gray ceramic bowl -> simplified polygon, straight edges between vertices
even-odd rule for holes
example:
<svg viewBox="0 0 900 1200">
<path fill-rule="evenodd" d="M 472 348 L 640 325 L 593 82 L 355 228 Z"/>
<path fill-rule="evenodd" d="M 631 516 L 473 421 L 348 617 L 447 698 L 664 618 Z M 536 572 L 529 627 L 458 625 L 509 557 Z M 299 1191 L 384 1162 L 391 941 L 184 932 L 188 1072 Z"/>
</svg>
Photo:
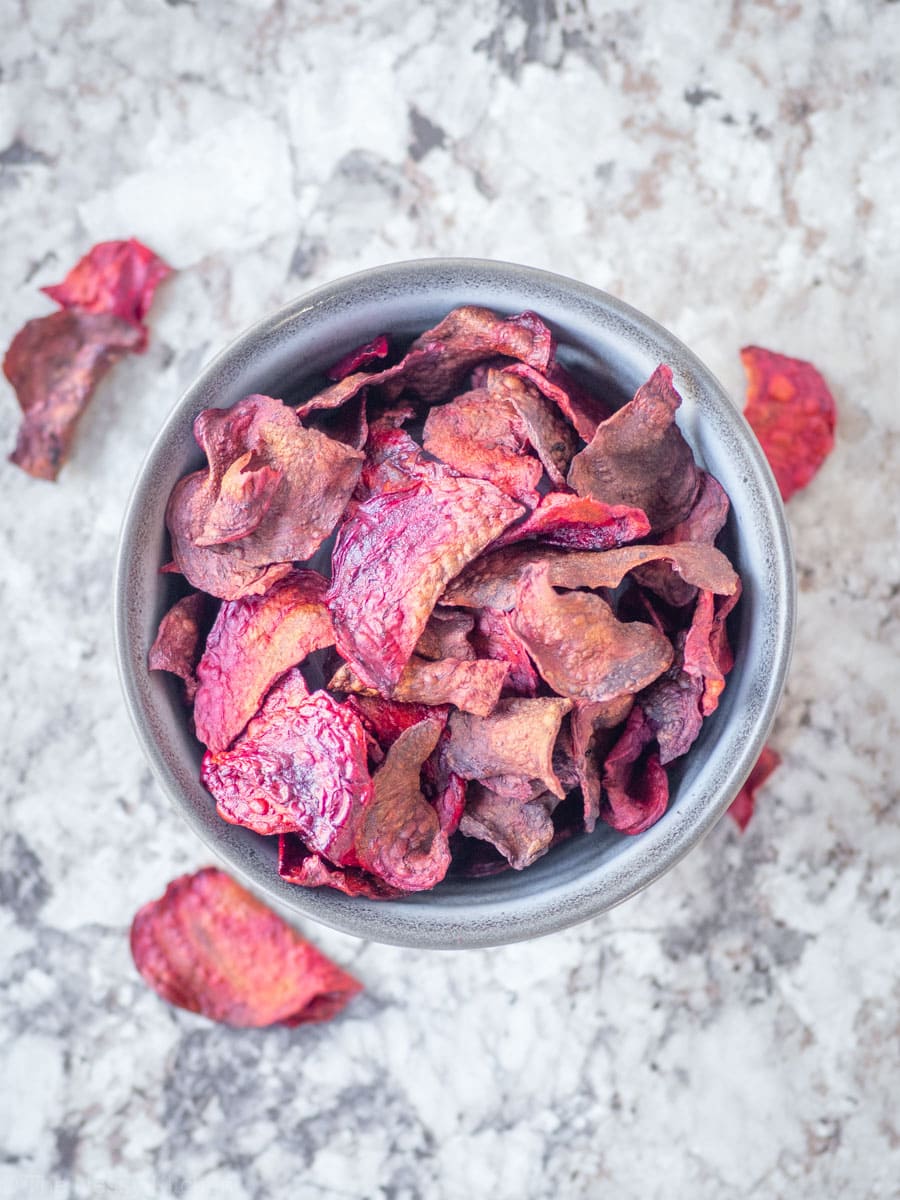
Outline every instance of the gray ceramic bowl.
<svg viewBox="0 0 900 1200">
<path fill-rule="evenodd" d="M 249 885 L 279 907 L 354 935 L 388 943 L 435 948 L 490 946 L 547 934 L 603 912 L 646 887 L 682 858 L 726 811 L 761 750 L 773 720 L 789 662 L 795 613 L 794 571 L 783 508 L 770 472 L 752 433 L 718 382 L 686 347 L 647 317 L 604 293 L 566 278 L 520 266 L 479 260 L 425 260 L 385 266 L 339 280 L 296 300 L 251 328 L 208 366 L 175 407 L 141 469 L 125 518 L 117 570 L 116 623 L 119 664 L 126 700 L 141 743 L 161 783 L 194 832 Z M 604 394 L 624 403 L 661 361 L 670 364 L 684 402 L 678 420 L 699 461 L 719 479 L 732 499 L 726 547 L 744 581 L 743 599 L 734 614 L 735 664 L 721 703 L 680 768 L 672 772 L 671 807 L 657 824 L 636 838 L 619 835 L 605 827 L 560 844 L 527 870 L 480 879 L 446 881 L 432 891 L 388 903 L 351 899 L 328 889 L 307 890 L 281 881 L 276 872 L 276 842 L 222 821 L 198 779 L 201 748 L 192 735 L 172 676 L 147 671 L 146 657 L 160 618 L 176 594 L 177 582 L 158 571 L 168 554 L 163 512 L 173 483 L 202 462 L 191 432 L 195 415 L 208 406 L 228 407 L 248 393 L 263 392 L 291 401 L 310 394 L 312 378 L 354 346 L 384 331 L 400 337 L 420 333 L 455 307 L 469 302 L 509 313 L 532 308 L 548 321 L 559 338 L 563 362 L 592 375 Z"/>
</svg>

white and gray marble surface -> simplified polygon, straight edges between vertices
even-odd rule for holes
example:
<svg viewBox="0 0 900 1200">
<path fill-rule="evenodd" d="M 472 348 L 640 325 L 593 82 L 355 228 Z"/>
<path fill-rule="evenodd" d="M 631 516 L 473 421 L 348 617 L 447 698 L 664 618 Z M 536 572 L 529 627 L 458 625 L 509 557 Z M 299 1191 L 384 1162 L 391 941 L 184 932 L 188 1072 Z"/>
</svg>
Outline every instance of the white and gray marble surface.
<svg viewBox="0 0 900 1200">
<path fill-rule="evenodd" d="M 0 53 L 0 343 L 50 306 L 36 288 L 57 280 L 93 241 L 136 234 L 180 269 L 154 305 L 149 353 L 120 364 L 100 389 L 58 485 L 34 481 L 2 464 L 0 875 L 0 1196 L 5 1200 L 196 1200 L 490 1197 L 734 1200 L 822 1197 L 868 1200 L 900 1196 L 898 961 L 900 566 L 897 525 L 900 432 L 896 356 L 900 278 L 900 4 L 879 0 L 638 0 L 609 4 L 583 0 L 318 0 L 4 0 Z M 796 659 L 773 742 L 784 758 L 743 838 L 727 819 L 671 874 L 619 910 L 556 937 L 495 951 L 441 954 L 387 948 L 308 928 L 368 989 L 341 1020 L 323 1028 L 235 1032 L 164 1005 L 135 975 L 126 938 L 132 914 L 173 876 L 210 860 L 158 789 L 136 745 L 120 696 L 111 649 L 110 576 L 124 501 L 151 437 L 198 366 L 247 324 L 313 285 L 377 262 L 443 254 L 497 257 L 557 270 L 614 292 L 680 334 L 741 400 L 740 345 L 753 342 L 816 361 L 832 384 L 841 413 L 837 449 L 813 485 L 789 504 L 802 590 Z M 0 388 L 3 439 L 11 448 L 17 415 L 11 390 Z"/>
</svg>

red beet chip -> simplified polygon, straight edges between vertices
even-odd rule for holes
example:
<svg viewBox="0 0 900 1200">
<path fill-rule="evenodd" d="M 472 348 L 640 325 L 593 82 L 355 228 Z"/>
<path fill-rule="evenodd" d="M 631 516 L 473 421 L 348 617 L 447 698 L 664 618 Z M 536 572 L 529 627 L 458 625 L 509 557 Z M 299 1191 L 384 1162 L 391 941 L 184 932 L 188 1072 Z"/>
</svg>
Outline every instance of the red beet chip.
<svg viewBox="0 0 900 1200">
<path fill-rule="evenodd" d="M 548 369 L 542 370 L 530 365 L 517 363 L 504 368 L 504 372 L 530 382 L 549 400 L 555 404 L 572 425 L 579 436 L 587 442 L 591 441 L 599 425 L 611 415 L 613 410 L 605 403 L 584 388 L 559 363 L 555 362 Z"/>
<path fill-rule="evenodd" d="M 576 447 L 576 437 L 571 427 L 533 385 L 507 372 L 488 369 L 485 379 L 487 391 L 492 402 L 509 405 L 520 419 L 523 436 L 533 447 L 554 486 L 565 487 L 565 478 Z"/>
<path fill-rule="evenodd" d="M 560 801 L 552 793 L 545 791 L 535 798 L 523 801 L 510 796 L 505 796 L 478 784 L 470 785 L 468 798 L 459 825 L 460 832 L 469 837 L 486 841 L 497 849 L 515 870 L 524 869 L 546 853 L 554 840 L 554 828 L 552 813 Z"/>
<path fill-rule="evenodd" d="M 618 740 L 605 758 L 602 775 L 603 793 L 600 815 L 603 821 L 619 832 L 635 836 L 651 826 L 665 813 L 668 803 L 668 778 L 664 767 L 660 764 L 659 755 L 650 750 L 655 734 L 640 705 L 634 705 Z"/>
<path fill-rule="evenodd" d="M 729 597 L 717 598 L 705 590 L 699 590 L 691 625 L 687 632 L 684 643 L 684 670 L 701 682 L 700 709 L 703 716 L 708 716 L 717 708 L 719 698 L 725 686 L 725 678 L 734 662 L 725 627 L 726 618 L 739 597 L 739 591 Z"/>
<path fill-rule="evenodd" d="M 391 886 L 407 892 L 426 890 L 434 886 L 444 878 L 451 861 L 447 836 L 441 828 L 437 813 L 422 794 L 420 781 L 423 764 L 436 747 L 443 728 L 441 721 L 428 719 L 404 731 L 392 745 L 383 764 L 374 775 L 374 798 L 363 814 L 356 834 L 356 854 L 362 867 Z"/>
<path fill-rule="evenodd" d="M 252 395 L 227 410 L 207 409 L 198 416 L 194 426 L 195 438 L 208 455 L 209 467 L 180 480 L 171 493 L 166 516 L 175 564 L 195 587 L 228 601 L 264 591 L 275 579 L 289 573 L 291 561 L 308 559 L 332 531 L 345 509 L 362 468 L 363 454 L 299 423 L 293 410 L 268 396 Z M 226 542 L 217 540 L 230 529 Z"/>
<path fill-rule="evenodd" d="M 451 607 L 437 606 L 433 611 L 416 645 L 415 652 L 421 657 L 434 661 L 447 658 L 453 658 L 461 660 L 474 659 L 476 655 L 469 638 L 475 626 L 475 616 Z"/>
<path fill-rule="evenodd" d="M 750 345 L 740 351 L 747 377 L 747 401 L 744 414 L 755 433 L 770 464 L 783 499 L 787 500 L 811 481 L 833 448 L 836 411 L 834 398 L 818 370 L 808 362 Z"/>
<path fill-rule="evenodd" d="M 135 916 L 131 930 L 131 951 L 137 969 L 150 987 L 169 1003 L 234 1027 L 261 1027 L 279 1023 L 289 1026 L 325 1021 L 337 1015 L 363 987 L 222 871 L 211 867 L 172 881 L 161 898 L 146 904 Z"/>
<path fill-rule="evenodd" d="M 444 728 L 449 715 L 449 707 L 400 702 L 377 695 L 352 694 L 347 697 L 346 706 L 359 716 L 363 724 L 383 750 L 388 750 L 401 733 L 415 725 L 428 720 L 438 720 Z"/>
<path fill-rule="evenodd" d="M 210 633 L 197 669 L 198 688 L 194 708 L 195 729 L 198 737 L 212 752 L 226 750 L 256 712 L 273 682 L 290 668 L 301 663 L 312 652 L 334 644 L 333 628 L 324 599 L 329 584 L 322 576 L 312 570 L 294 570 L 263 593 L 223 603 Z"/>
<path fill-rule="evenodd" d="M 62 283 L 40 289 L 65 309 L 73 309 L 85 313 L 108 314 L 128 322 L 141 332 L 137 352 L 146 349 L 147 331 L 143 323 L 159 284 L 172 273 L 172 268 L 146 246 L 133 238 L 127 240 L 106 242 L 95 245 L 69 272 Z"/>
<path fill-rule="evenodd" d="M 540 684 L 540 679 L 521 641 L 510 625 L 508 614 L 491 608 L 482 608 L 476 612 L 476 626 L 472 636 L 472 641 L 479 658 L 495 659 L 508 665 L 508 671 L 503 682 L 502 696 L 534 697 Z"/>
<path fill-rule="evenodd" d="M 177 600 L 162 618 L 156 637 L 148 655 L 148 665 L 151 670 L 167 671 L 178 676 L 184 681 L 186 698 L 191 704 L 194 700 L 198 685 L 196 669 L 200 657 L 206 612 L 209 602 L 205 595 L 196 592 Z"/>
<path fill-rule="evenodd" d="M 675 414 L 682 401 L 673 385 L 671 368 L 662 364 L 630 402 L 601 424 L 589 445 L 573 459 L 568 478 L 569 485 L 581 496 L 589 496 L 609 504 L 623 504 L 644 510 L 654 532 L 661 533 L 684 519 L 693 506 L 699 486 L 699 478 L 691 449 L 675 423 Z"/>
<path fill-rule="evenodd" d="M 327 371 L 327 376 L 330 380 L 339 381 L 368 365 L 372 362 L 387 356 L 389 348 L 388 339 L 384 334 L 378 336 L 371 341 L 357 347 L 342 358 Z"/>
<path fill-rule="evenodd" d="M 567 493 L 550 492 L 543 496 L 537 506 L 523 521 L 507 530 L 496 542 L 496 548 L 526 540 L 537 540 L 544 544 L 581 550 L 608 550 L 639 539 L 650 533 L 650 524 L 642 510 L 622 505 L 608 505 L 588 497 L 584 498 Z"/>
<path fill-rule="evenodd" d="M 501 700 L 490 717 L 478 717 L 454 711 L 449 719 L 450 739 L 445 750 L 448 768 L 463 779 L 481 781 L 499 776 L 517 776 L 526 780 L 541 780 L 543 787 L 562 800 L 566 792 L 553 767 L 553 751 L 563 718 L 573 705 L 569 699 L 545 698 Z"/>
<path fill-rule="evenodd" d="M 601 798 L 601 784 L 600 767 L 603 755 L 615 737 L 614 730 L 626 720 L 634 703 L 633 696 L 628 695 L 606 702 L 576 700 L 570 718 L 572 754 L 583 799 L 583 820 L 586 833 L 593 830 L 600 812 Z"/>
<path fill-rule="evenodd" d="M 728 811 L 742 832 L 745 830 L 754 812 L 756 793 L 782 761 L 780 755 L 770 747 L 766 745 L 757 761 Z"/>
<path fill-rule="evenodd" d="M 391 690 L 391 699 L 408 704 L 431 706 L 454 705 L 462 711 L 485 716 L 491 713 L 499 700 L 508 669 L 507 664 L 489 659 L 475 660 L 444 659 L 431 661 L 414 655 L 405 666 L 398 682 Z M 329 690 L 378 696 L 378 692 L 366 686 L 347 664 L 337 671 L 328 684 Z"/>
<path fill-rule="evenodd" d="M 544 680 L 560 695 L 598 701 L 611 701 L 637 692 L 657 679 L 671 665 L 673 652 L 670 640 L 651 625 L 640 622 L 624 623 L 619 621 L 605 600 L 589 592 L 575 591 L 560 595 L 551 586 L 546 563 L 527 568 L 518 589 L 516 607 L 511 616 L 511 626 L 521 639 Z"/>
<path fill-rule="evenodd" d="M 4 358 L 3 369 L 14 389 L 24 415 L 11 461 L 36 478 L 54 480 L 68 457 L 78 420 L 91 398 L 98 383 L 113 365 L 126 354 L 141 349 L 141 333 L 134 326 L 112 314 L 64 310 L 29 322 L 16 334 Z"/>
<path fill-rule="evenodd" d="M 278 870 L 280 877 L 288 882 L 305 887 L 327 887 L 340 891 L 349 896 L 360 896 L 372 899 L 387 899 L 399 897 L 403 892 L 358 868 L 350 867 L 336 867 L 321 856 L 308 850 L 298 836 L 290 834 L 280 834 L 279 839 Z"/>
<path fill-rule="evenodd" d="M 641 695 L 640 703 L 647 721 L 657 740 L 661 765 L 664 765 L 687 752 L 699 734 L 703 719 L 701 704 L 704 688 L 704 679 L 701 672 L 689 672 L 685 669 L 683 653 L 684 633 L 676 638 L 676 659 L 671 668 Z"/>
<path fill-rule="evenodd" d="M 457 476 L 457 472 L 445 464 L 426 458 L 420 445 L 403 429 L 379 420 L 371 425 L 365 448 L 366 459 L 353 498 L 355 507 L 374 496 L 406 488 L 420 479 L 431 481 Z"/>
<path fill-rule="evenodd" d="M 310 850 L 321 853 L 336 865 L 357 865 L 353 843 L 359 821 L 372 796 L 365 734 L 357 714 L 322 691 L 310 695 L 299 671 L 294 669 L 272 688 L 262 708 L 230 750 L 204 756 L 200 778 L 216 800 L 218 813 L 227 821 L 247 827 L 260 834 L 299 833 Z"/>
<path fill-rule="evenodd" d="M 466 478 L 420 480 L 403 490 L 374 496 L 362 503 L 342 525 L 332 556 L 333 583 L 328 596 L 339 652 L 365 683 L 388 695 L 397 683 L 447 583 L 521 512 L 521 508 L 489 483 Z"/>
</svg>

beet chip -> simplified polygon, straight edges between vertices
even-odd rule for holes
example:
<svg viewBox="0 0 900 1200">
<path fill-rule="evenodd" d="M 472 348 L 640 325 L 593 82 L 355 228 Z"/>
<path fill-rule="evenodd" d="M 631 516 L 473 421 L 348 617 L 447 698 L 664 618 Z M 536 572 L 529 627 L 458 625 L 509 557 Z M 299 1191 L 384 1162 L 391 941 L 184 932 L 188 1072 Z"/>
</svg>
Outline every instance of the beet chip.
<svg viewBox="0 0 900 1200">
<path fill-rule="evenodd" d="M 343 357 L 327 371 L 327 378 L 337 382 L 368 365 L 369 363 L 387 356 L 389 348 L 387 336 L 381 334 L 371 341 L 356 348 Z"/>
<path fill-rule="evenodd" d="M 449 724 L 451 736 L 447 747 L 446 760 L 450 770 L 466 780 L 483 780 L 506 775 L 542 781 L 543 786 L 561 800 L 566 793 L 553 768 L 553 751 L 563 718 L 572 707 L 570 699 L 546 698 L 500 700 L 492 715 L 482 718 L 458 712 L 451 713 Z"/>
<path fill-rule="evenodd" d="M 525 364 L 516 363 L 504 368 L 504 372 L 530 382 L 549 400 L 555 403 L 574 428 L 579 436 L 587 442 L 591 441 L 599 425 L 612 414 L 611 408 L 585 389 L 558 363 L 554 362 L 546 372 Z"/>
<path fill-rule="evenodd" d="M 395 898 L 403 894 L 401 890 L 393 887 L 357 868 L 351 867 L 335 867 L 318 854 L 308 851 L 299 837 L 291 834 L 280 834 L 279 839 L 278 873 L 285 881 L 304 887 L 329 887 L 350 896 L 361 896 L 372 899 L 384 899 Z"/>
<path fill-rule="evenodd" d="M 687 752 L 699 734 L 703 718 L 701 703 L 704 690 L 704 678 L 700 672 L 685 670 L 683 649 L 685 638 L 682 632 L 676 639 L 676 658 L 669 670 L 641 695 L 640 702 L 647 721 L 657 740 L 661 765 L 664 765 Z"/>
<path fill-rule="evenodd" d="M 385 761 L 374 775 L 374 799 L 364 813 L 356 836 L 356 850 L 359 862 L 364 868 L 390 885 L 407 892 L 425 890 L 434 886 L 444 878 L 450 863 L 450 853 L 446 834 L 442 831 L 436 811 L 425 799 L 420 789 L 420 776 L 423 764 L 435 748 L 442 731 L 441 721 L 426 720 L 404 731 L 391 746 Z"/>
<path fill-rule="evenodd" d="M 263 835 L 298 832 L 311 850 L 322 854 L 337 865 L 357 865 L 353 845 L 357 826 L 373 792 L 367 765 L 365 732 L 356 713 L 321 691 L 310 695 L 299 671 L 294 668 L 272 688 L 261 710 L 230 750 L 204 755 L 200 778 L 216 800 L 218 813 L 227 821 L 247 827 Z"/>
<path fill-rule="evenodd" d="M 537 540 L 548 545 L 583 550 L 607 550 L 641 538 L 650 532 L 650 524 L 642 510 L 622 505 L 608 505 L 588 497 L 584 498 L 567 493 L 550 492 L 543 496 L 535 509 L 523 521 L 507 530 L 497 541 L 496 548 L 526 540 Z"/>
<path fill-rule="evenodd" d="M 754 812 L 756 792 L 782 762 L 780 754 L 767 745 L 762 751 L 760 756 L 728 811 L 742 832 L 745 830 Z"/>
<path fill-rule="evenodd" d="M 444 659 L 433 661 L 413 656 L 406 665 L 397 683 L 391 691 L 391 699 L 407 704 L 423 705 L 428 707 L 452 704 L 465 712 L 486 716 L 493 711 L 499 699 L 508 669 L 507 663 L 487 659 L 475 660 Z M 338 670 L 329 683 L 329 690 L 356 693 L 372 696 L 380 695 L 375 689 L 369 689 L 347 664 Z"/>
<path fill-rule="evenodd" d="M 196 669 L 201 651 L 201 641 L 205 614 L 209 600 L 204 594 L 195 592 L 177 601 L 162 618 L 156 637 L 148 655 L 148 665 L 150 669 L 167 671 L 180 677 L 184 682 L 186 699 L 192 704 L 198 688 Z"/>
<path fill-rule="evenodd" d="M 671 665 L 673 654 L 671 642 L 651 625 L 642 622 L 624 623 L 618 621 L 609 605 L 598 596 L 587 592 L 575 592 L 559 595 L 551 588 L 547 565 L 535 565 L 526 570 L 518 590 L 517 606 L 511 617 L 511 625 L 521 639 L 545 681 L 559 694 L 597 701 L 611 701 L 635 693 L 660 676 Z"/>
<path fill-rule="evenodd" d="M 127 353 L 140 351 L 143 336 L 136 327 L 112 314 L 64 310 L 29 322 L 15 335 L 4 358 L 3 369 L 14 389 L 24 417 L 11 461 L 36 478 L 55 480 L 69 453 L 77 422 L 89 402 L 98 383 L 111 367 Z"/>
<path fill-rule="evenodd" d="M 673 386 L 671 368 L 662 364 L 630 402 L 599 426 L 590 444 L 573 459 L 568 478 L 569 485 L 581 496 L 589 496 L 610 504 L 624 504 L 644 510 L 654 532 L 661 533 L 685 518 L 692 508 L 699 486 L 699 478 L 691 449 L 675 423 L 675 413 L 682 400 Z"/>
<path fill-rule="evenodd" d="M 566 475 L 576 447 L 576 438 L 571 428 L 535 387 L 519 377 L 489 368 L 486 374 L 487 391 L 493 403 L 504 403 L 512 407 L 520 418 L 523 433 L 537 454 L 555 487 L 564 487 Z"/>
<path fill-rule="evenodd" d="M 628 695 L 611 701 L 603 702 L 576 700 L 570 719 L 573 758 L 583 796 L 583 818 L 585 831 L 590 832 L 594 829 L 600 810 L 601 798 L 600 751 L 606 749 L 614 736 L 613 731 L 625 721 L 631 710 L 634 701 L 632 696 Z"/>
<path fill-rule="evenodd" d="M 169 500 L 166 519 L 171 534 L 174 563 L 195 587 L 228 601 L 259 592 L 290 570 L 291 561 L 308 559 L 331 532 L 344 511 L 362 468 L 362 453 L 300 424 L 293 411 L 279 400 L 253 394 L 227 410 L 207 409 L 198 416 L 194 426 L 195 438 L 208 455 L 209 469 L 189 475 L 176 485 Z"/>
<path fill-rule="evenodd" d="M 402 732 L 424 721 L 438 719 L 443 729 L 449 716 L 449 706 L 430 706 L 423 704 L 403 703 L 377 695 L 363 694 L 349 694 L 345 705 L 359 715 L 365 728 L 370 732 L 382 750 L 388 750 Z"/>
<path fill-rule="evenodd" d="M 161 898 L 146 904 L 135 916 L 131 930 L 131 951 L 137 969 L 150 987 L 169 1003 L 234 1027 L 261 1027 L 278 1023 L 290 1026 L 325 1021 L 337 1015 L 363 986 L 330 960 L 222 871 L 211 867 L 172 881 Z"/>
<path fill-rule="evenodd" d="M 472 784 L 469 789 L 469 796 L 459 824 L 460 832 L 467 836 L 485 841 L 496 847 L 514 869 L 520 870 L 527 867 L 547 852 L 553 840 L 554 832 L 552 813 L 559 802 L 550 792 L 544 791 L 536 798 L 525 802 L 503 795 L 477 784 Z"/>
<path fill-rule="evenodd" d="M 664 813 L 668 804 L 668 779 L 665 769 L 660 763 L 658 754 L 648 751 L 654 739 L 653 730 L 641 707 L 636 704 L 630 714 L 620 737 L 605 759 L 602 778 L 604 793 L 600 814 L 605 823 L 620 832 L 631 835 L 641 833 L 655 823 Z"/>
<path fill-rule="evenodd" d="M 328 597 L 339 651 L 363 681 L 383 693 L 389 693 L 399 679 L 448 581 L 519 515 L 522 509 L 490 484 L 482 481 L 450 477 L 431 481 L 421 480 L 402 490 L 372 497 L 360 505 L 341 527 L 332 557 L 333 581 Z"/>
<path fill-rule="evenodd" d="M 508 696 L 531 697 L 536 695 L 540 680 L 522 643 L 511 627 L 507 613 L 485 607 L 477 612 L 476 625 L 472 640 L 479 658 L 494 659 L 509 665 L 501 694 Z"/>
<path fill-rule="evenodd" d="M 198 738 L 214 753 L 227 748 L 257 710 L 273 682 L 287 670 L 303 661 L 311 652 L 334 644 L 334 635 L 324 598 L 329 584 L 319 573 L 310 570 L 294 570 L 263 593 L 224 603 L 209 634 L 197 671 L 198 686 L 193 717 Z"/>
<path fill-rule="evenodd" d="M 469 640 L 475 624 L 475 617 L 468 613 L 461 613 L 458 609 L 439 606 L 433 610 L 415 648 L 416 654 L 433 661 L 446 658 L 452 658 L 464 660 L 476 658 L 476 654 Z"/>
<path fill-rule="evenodd" d="M 757 436 L 771 467 L 783 499 L 787 500 L 811 481 L 833 448 L 837 406 L 820 372 L 808 362 L 751 346 L 740 350 L 748 381 L 745 416 Z"/>
</svg>

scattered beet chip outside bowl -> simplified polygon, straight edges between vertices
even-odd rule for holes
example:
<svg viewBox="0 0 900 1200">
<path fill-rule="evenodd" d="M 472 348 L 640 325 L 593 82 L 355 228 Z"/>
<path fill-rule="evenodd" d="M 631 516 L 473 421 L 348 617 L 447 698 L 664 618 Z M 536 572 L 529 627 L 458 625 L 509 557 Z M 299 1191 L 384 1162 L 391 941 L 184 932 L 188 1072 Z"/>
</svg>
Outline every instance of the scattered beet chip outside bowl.
<svg viewBox="0 0 900 1200">
<path fill-rule="evenodd" d="M 781 498 L 761 448 L 736 407 L 701 362 L 671 334 L 620 301 L 570 279 L 506 263 L 464 260 L 421 260 L 381 267 L 325 285 L 256 324 L 206 368 L 171 413 L 139 474 L 124 525 L 117 570 L 117 647 L 124 692 L 138 735 L 157 776 L 192 828 L 235 873 L 277 906 L 359 937 L 422 948 L 458 948 L 501 944 L 549 933 L 602 913 L 656 880 L 698 842 L 736 798 L 769 735 L 790 658 L 795 612 L 793 564 Z M 456 660 L 454 683 L 471 673 L 466 641 L 480 659 L 508 664 L 498 703 L 504 713 L 549 697 L 550 688 L 529 662 L 513 620 L 494 604 L 444 629 L 428 613 L 458 566 L 459 538 L 490 542 L 443 506 L 454 492 L 484 512 L 506 553 L 618 555 L 622 530 L 655 527 L 638 540 L 659 542 L 666 554 L 608 591 L 629 589 L 629 618 L 667 632 L 681 598 L 704 594 L 709 620 L 694 627 L 692 646 L 672 663 L 659 656 L 660 686 L 680 685 L 695 670 L 697 695 L 709 693 L 706 716 L 688 753 L 668 765 L 666 811 L 641 833 L 619 832 L 601 817 L 590 833 L 574 832 L 558 814 L 581 814 L 577 792 L 559 804 L 550 784 L 582 775 L 590 780 L 592 821 L 602 786 L 617 799 L 616 823 L 633 831 L 662 804 L 653 748 L 622 746 L 604 785 L 601 768 L 585 774 L 581 758 L 589 742 L 611 752 L 623 730 L 572 729 L 573 711 L 563 713 L 552 765 L 543 764 L 536 781 L 510 775 L 500 753 L 495 777 L 469 783 L 470 793 L 487 788 L 456 833 L 464 781 L 453 765 L 480 744 L 471 735 L 486 718 L 454 708 L 422 770 L 419 794 L 406 785 L 437 730 L 408 736 L 425 744 L 388 758 L 397 737 L 430 710 L 409 703 L 413 717 L 383 742 L 371 717 L 359 720 L 373 778 L 382 780 L 356 814 L 356 840 L 337 866 L 291 842 L 292 833 L 268 836 L 222 820 L 200 778 L 202 754 L 179 675 L 147 669 L 147 656 L 164 614 L 190 589 L 182 576 L 161 570 L 171 559 L 164 514 L 175 483 L 207 466 L 191 430 L 207 408 L 231 409 L 248 395 L 272 396 L 309 413 L 310 428 L 328 429 L 332 406 L 306 405 L 331 387 L 365 401 L 368 425 L 386 446 L 376 466 L 365 468 L 348 511 L 360 533 L 343 537 L 343 571 L 355 580 L 354 547 L 379 544 L 376 526 L 363 535 L 373 492 L 421 498 L 381 504 L 391 511 L 420 509 L 428 518 L 428 545 L 402 630 L 378 631 L 379 613 L 362 597 L 335 618 L 335 650 L 316 637 L 303 669 L 311 696 L 322 695 L 346 658 L 358 677 L 347 706 L 358 714 L 400 703 L 368 699 L 366 689 L 399 687 L 403 665 L 415 649 L 416 677 L 432 679 L 434 655 Z M 415 449 L 429 406 L 488 386 L 497 367 L 526 382 L 534 411 L 511 416 L 520 439 L 546 464 L 553 491 L 574 500 L 553 500 L 517 539 L 534 499 L 527 487 L 511 495 L 487 480 L 457 487 L 458 471 Z M 741 579 L 741 597 L 726 579 L 720 592 L 715 557 L 687 582 L 677 546 L 691 520 L 687 511 L 703 491 L 706 472 L 720 484 L 731 503 L 717 542 Z M 270 459 L 241 447 L 218 509 L 202 512 L 211 528 L 242 534 L 251 508 L 264 508 L 277 482 L 264 473 Z M 634 429 L 654 429 L 660 462 L 682 486 L 676 507 L 665 508 L 655 493 L 641 494 L 629 446 Z M 584 445 L 607 412 L 623 410 L 664 363 L 682 402 L 670 402 L 668 373 L 656 374 L 653 393 L 604 435 L 615 453 L 612 473 Z M 690 741 L 695 729 L 650 701 L 632 720 L 673 727 L 669 740 Z M 402 830 L 410 853 L 404 861 L 382 862 L 378 827 Z M 583 413 L 576 445 L 553 437 L 556 417 Z M 333 537 L 301 568 L 330 574 Z M 700 470 L 681 480 L 682 438 Z M 215 548 L 244 572 L 258 570 L 227 548 L 238 540 Z M 472 848 L 445 871 L 447 842 Z M 412 380 L 430 393 L 411 405 L 403 383 Z M 453 427 L 453 438 L 469 452 L 470 425 Z M 734 659 L 723 692 L 712 676 Z M 265 753 L 280 753 L 283 739 L 266 735 Z M 373 885 L 371 871 L 391 874 L 390 886 Z M 543 668 L 552 674 L 562 660 L 550 655 Z M 314 708 L 298 693 L 295 709 Z M 627 718 L 631 701 L 614 700 Z"/>
</svg>

